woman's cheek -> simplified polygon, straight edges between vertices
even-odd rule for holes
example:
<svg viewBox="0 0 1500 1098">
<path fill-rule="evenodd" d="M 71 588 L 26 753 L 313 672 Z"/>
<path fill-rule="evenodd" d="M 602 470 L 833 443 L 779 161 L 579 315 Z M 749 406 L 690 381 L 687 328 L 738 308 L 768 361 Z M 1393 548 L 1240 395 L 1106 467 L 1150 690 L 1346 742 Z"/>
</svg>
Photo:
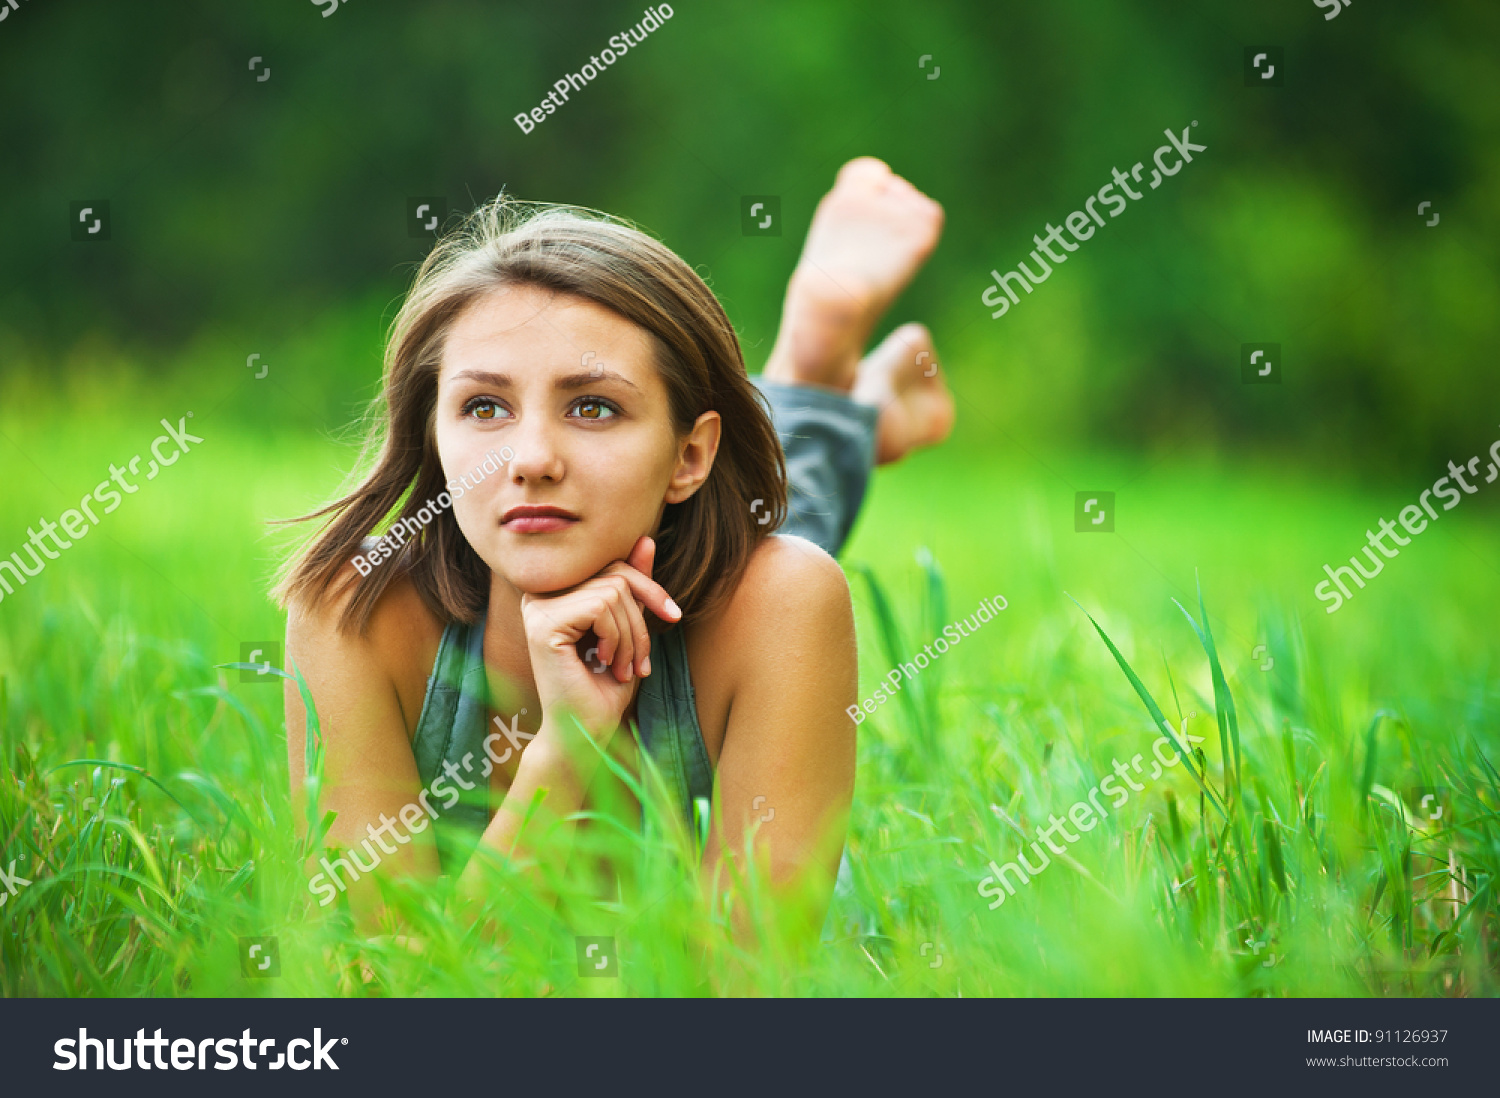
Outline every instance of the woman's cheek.
<svg viewBox="0 0 1500 1098">
<path fill-rule="evenodd" d="M 458 528 L 470 546 L 491 568 L 496 567 L 493 542 L 498 538 L 498 532 L 491 524 L 487 524 L 480 502 L 470 492 L 463 497 L 454 496 L 453 513 Z"/>
</svg>

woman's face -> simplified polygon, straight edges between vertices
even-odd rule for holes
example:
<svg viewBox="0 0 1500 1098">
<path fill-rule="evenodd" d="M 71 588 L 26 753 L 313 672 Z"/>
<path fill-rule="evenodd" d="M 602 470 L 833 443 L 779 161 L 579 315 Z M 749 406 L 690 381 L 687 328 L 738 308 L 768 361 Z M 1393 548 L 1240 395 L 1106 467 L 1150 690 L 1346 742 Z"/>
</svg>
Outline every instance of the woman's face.
<svg viewBox="0 0 1500 1098">
<path fill-rule="evenodd" d="M 696 492 L 711 467 L 719 436 L 719 414 L 705 412 L 688 435 L 679 436 L 672 425 L 667 388 L 654 363 L 650 336 L 641 328 L 594 302 L 526 286 L 500 288 L 476 300 L 457 318 L 444 347 L 438 379 L 435 435 L 445 481 L 469 483 L 452 507 L 463 535 L 494 573 L 523 593 L 546 593 L 574 586 L 629 553 L 640 536 L 655 533 L 665 504 L 680 502 Z M 493 474 L 482 471 L 490 450 L 504 459 L 506 446 L 515 456 Z"/>
</svg>

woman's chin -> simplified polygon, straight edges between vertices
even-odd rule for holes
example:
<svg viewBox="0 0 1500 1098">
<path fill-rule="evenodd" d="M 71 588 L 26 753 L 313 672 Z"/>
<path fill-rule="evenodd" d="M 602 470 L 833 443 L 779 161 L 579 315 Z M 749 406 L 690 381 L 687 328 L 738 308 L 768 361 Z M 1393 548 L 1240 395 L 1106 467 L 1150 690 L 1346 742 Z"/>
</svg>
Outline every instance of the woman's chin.
<svg viewBox="0 0 1500 1098">
<path fill-rule="evenodd" d="M 499 568 L 493 569 L 499 576 L 521 593 L 539 596 L 552 594 L 575 587 L 596 574 L 603 568 L 604 564 L 596 566 L 560 567 L 555 563 L 535 568 Z"/>
</svg>

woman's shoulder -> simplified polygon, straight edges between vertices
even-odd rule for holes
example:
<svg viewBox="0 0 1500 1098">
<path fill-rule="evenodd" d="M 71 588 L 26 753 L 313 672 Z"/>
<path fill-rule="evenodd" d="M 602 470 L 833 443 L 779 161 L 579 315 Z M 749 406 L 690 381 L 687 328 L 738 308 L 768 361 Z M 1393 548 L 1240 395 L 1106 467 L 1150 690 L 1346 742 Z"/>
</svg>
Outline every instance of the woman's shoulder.
<svg viewBox="0 0 1500 1098">
<path fill-rule="evenodd" d="M 857 675 L 853 614 L 848 584 L 840 565 L 820 547 L 799 537 L 773 534 L 758 545 L 737 587 L 711 615 L 693 625 L 687 634 L 688 658 L 704 742 L 714 766 L 718 765 L 725 743 L 731 712 L 750 714 L 773 712 L 782 704 L 799 705 L 799 684 L 816 694 L 839 682 L 853 683 Z"/>
<path fill-rule="evenodd" d="M 809 540 L 793 535 L 771 535 L 762 540 L 755 548 L 738 583 L 699 624 L 700 632 L 713 634 L 723 641 L 745 640 L 768 629 L 777 631 L 819 626 L 829 615 L 847 612 L 850 602 L 848 582 L 840 565 L 827 552 Z"/>
<path fill-rule="evenodd" d="M 371 672 L 385 678 L 394 686 L 410 722 L 415 721 L 446 622 L 427 605 L 409 574 L 394 576 L 375 601 L 363 630 L 342 627 L 342 617 L 362 578 L 351 563 L 342 568 L 321 600 L 295 603 L 288 607 L 288 655 L 295 655 L 300 665 L 317 666 L 368 681 Z"/>
<path fill-rule="evenodd" d="M 833 557 L 813 542 L 795 535 L 779 534 L 766 537 L 757 545 L 738 585 L 725 604 L 725 612 L 731 617 L 751 621 L 770 613 L 780 621 L 789 615 L 795 620 L 801 616 L 799 608 L 813 615 L 849 602 L 848 582 L 841 567 Z"/>
<path fill-rule="evenodd" d="M 780 674 L 799 661 L 841 658 L 841 653 L 828 647 L 830 642 L 853 636 L 851 599 L 847 579 L 837 561 L 814 543 L 792 535 L 771 535 L 758 544 L 737 586 L 710 615 L 692 625 L 687 638 L 693 681 L 706 741 L 713 725 L 721 729 L 735 695 L 748 678 Z M 853 658 L 852 643 L 847 656 Z"/>
</svg>

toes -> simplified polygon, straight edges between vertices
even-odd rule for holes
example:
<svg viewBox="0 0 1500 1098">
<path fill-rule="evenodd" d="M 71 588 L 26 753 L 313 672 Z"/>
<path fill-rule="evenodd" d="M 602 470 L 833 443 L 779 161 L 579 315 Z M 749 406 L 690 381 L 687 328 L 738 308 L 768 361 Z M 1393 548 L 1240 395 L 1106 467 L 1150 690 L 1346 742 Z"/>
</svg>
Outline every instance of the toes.
<svg viewBox="0 0 1500 1098">
<path fill-rule="evenodd" d="M 924 199 L 930 207 L 929 213 L 934 220 L 939 233 L 945 221 L 945 212 L 943 206 L 935 200 L 927 196 L 923 195 Z"/>
<path fill-rule="evenodd" d="M 920 322 L 913 321 L 903 324 L 892 333 L 892 337 L 899 336 L 908 343 L 918 344 L 926 348 L 931 348 L 933 340 L 930 332 L 926 325 Z"/>
<path fill-rule="evenodd" d="M 851 181 L 865 179 L 872 181 L 879 181 L 889 177 L 894 178 L 889 166 L 877 158 L 868 156 L 862 156 L 849 161 L 842 166 L 836 177 L 836 184 Z"/>
<path fill-rule="evenodd" d="M 930 331 L 921 322 L 908 322 L 895 329 L 882 343 L 877 351 L 899 360 L 901 372 L 923 372 L 938 360 Z"/>
<path fill-rule="evenodd" d="M 883 408 L 913 387 L 933 383 L 941 385 L 940 365 L 929 330 L 921 322 L 908 322 L 895 329 L 867 354 L 860 363 L 853 391 L 854 400 Z"/>
<path fill-rule="evenodd" d="M 913 364 L 917 355 L 924 350 L 931 352 L 931 336 L 924 324 L 916 322 L 910 322 L 900 326 L 887 335 L 867 356 L 868 360 L 887 370 L 898 370 L 903 366 Z"/>
</svg>

